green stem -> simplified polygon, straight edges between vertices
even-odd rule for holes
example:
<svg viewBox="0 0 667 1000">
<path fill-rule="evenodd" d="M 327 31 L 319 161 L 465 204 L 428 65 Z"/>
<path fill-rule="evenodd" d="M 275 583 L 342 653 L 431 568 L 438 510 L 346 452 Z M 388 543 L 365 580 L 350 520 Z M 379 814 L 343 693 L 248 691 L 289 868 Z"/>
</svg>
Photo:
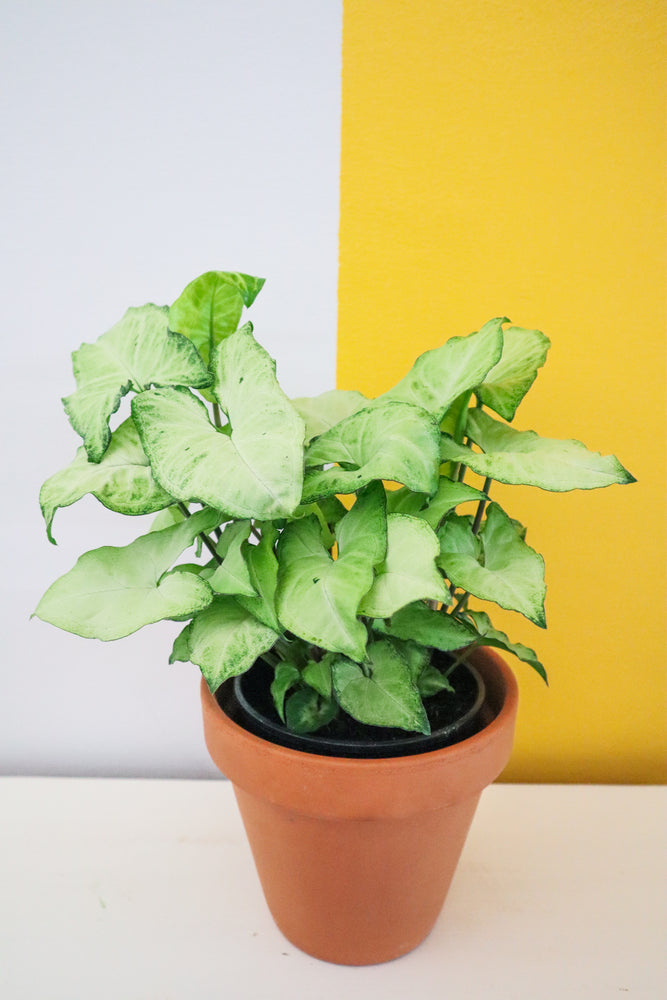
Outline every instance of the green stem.
<svg viewBox="0 0 667 1000">
<path fill-rule="evenodd" d="M 489 501 L 488 494 L 493 480 L 489 476 L 485 480 L 482 491 L 488 496 L 479 501 L 472 528 L 473 535 L 478 535 L 481 525 L 482 519 L 486 506 Z M 468 591 L 463 591 L 453 608 L 448 613 L 455 615 L 460 611 L 465 609 L 470 595 Z"/>
<path fill-rule="evenodd" d="M 218 404 L 219 403 L 215 402 L 212 404 L 213 410 L 214 424 L 218 429 L 222 429 L 222 422 L 220 409 Z"/>
<path fill-rule="evenodd" d="M 209 537 L 204 532 L 200 532 L 198 536 L 209 551 L 218 564 L 222 564 L 222 559 L 218 554 L 215 546 Z M 185 504 L 179 501 L 177 505 L 186 518 L 188 518 L 192 516 L 189 510 Z"/>
<path fill-rule="evenodd" d="M 489 500 L 488 496 L 492 482 L 493 482 L 492 478 L 487 477 L 481 491 L 487 495 L 484 499 L 480 500 L 477 509 L 472 528 L 473 535 L 477 535 L 481 527 L 481 523 L 485 508 Z"/>
</svg>

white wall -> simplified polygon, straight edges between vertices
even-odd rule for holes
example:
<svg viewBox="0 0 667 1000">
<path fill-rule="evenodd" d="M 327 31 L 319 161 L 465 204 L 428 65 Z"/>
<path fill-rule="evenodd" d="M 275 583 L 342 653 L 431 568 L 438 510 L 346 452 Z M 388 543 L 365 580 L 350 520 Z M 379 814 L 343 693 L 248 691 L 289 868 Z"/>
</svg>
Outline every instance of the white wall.
<svg viewBox="0 0 667 1000">
<path fill-rule="evenodd" d="M 188 281 L 207 269 L 236 269 L 268 278 L 251 314 L 257 337 L 277 359 L 279 377 L 289 394 L 312 394 L 334 386 L 337 260 L 341 13 L 340 0 L 232 0 L 61 2 L 10 1 L 3 5 L 0 61 L 5 102 L 2 125 L 3 277 L 2 508 L 2 658 L 0 662 L 0 772 L 7 773 L 199 776 L 215 773 L 204 748 L 198 706 L 198 668 L 166 664 L 177 623 L 149 627 L 127 639 L 108 644 L 69 636 L 29 616 L 44 589 L 89 547 L 127 542 L 142 530 L 141 519 L 123 518 L 86 499 L 55 516 L 56 549 L 47 542 L 37 500 L 41 481 L 71 460 L 78 443 L 59 401 L 74 388 L 69 355 L 83 341 L 95 340 L 132 304 L 172 302 Z"/>
</svg>

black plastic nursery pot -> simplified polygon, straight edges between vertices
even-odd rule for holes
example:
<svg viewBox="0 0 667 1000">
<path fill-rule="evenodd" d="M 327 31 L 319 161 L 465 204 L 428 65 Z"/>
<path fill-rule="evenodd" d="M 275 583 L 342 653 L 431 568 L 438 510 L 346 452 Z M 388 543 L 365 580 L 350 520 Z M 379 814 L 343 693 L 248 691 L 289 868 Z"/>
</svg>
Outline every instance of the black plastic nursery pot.
<svg viewBox="0 0 667 1000">
<path fill-rule="evenodd" d="M 456 743 L 471 736 L 483 726 L 485 691 L 484 681 L 474 666 L 461 663 L 452 671 L 451 680 L 454 692 L 444 691 L 427 699 L 426 706 L 432 730 L 430 736 L 402 730 L 361 724 L 347 717 L 338 718 L 322 729 L 307 735 L 292 733 L 277 715 L 270 693 L 270 684 L 273 677 L 273 669 L 260 658 L 249 671 L 233 679 L 230 692 L 228 685 L 219 689 L 218 699 L 230 716 L 245 729 L 266 740 L 307 753 L 354 758 L 374 758 L 395 757 L 423 753 Z M 442 660 L 444 654 L 436 654 Z"/>
</svg>

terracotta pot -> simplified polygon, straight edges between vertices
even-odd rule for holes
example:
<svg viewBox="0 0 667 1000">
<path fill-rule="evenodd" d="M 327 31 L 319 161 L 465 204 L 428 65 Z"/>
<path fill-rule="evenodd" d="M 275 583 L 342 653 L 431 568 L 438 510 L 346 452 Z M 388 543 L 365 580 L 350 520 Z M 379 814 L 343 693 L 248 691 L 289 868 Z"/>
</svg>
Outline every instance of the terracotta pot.
<svg viewBox="0 0 667 1000">
<path fill-rule="evenodd" d="M 202 681 L 201 689 L 205 738 L 212 760 L 232 782 L 267 903 L 279 928 L 292 943 L 314 957 L 341 964 L 364 965 L 388 961 L 412 950 L 429 934 L 443 904 L 482 790 L 498 776 L 510 757 L 518 698 L 517 684 L 511 670 L 491 649 L 478 649 L 471 658 L 486 683 L 488 724 L 482 731 L 455 745 L 413 756 L 364 760 L 315 755 L 283 747 L 254 736 L 230 720 Z"/>
</svg>

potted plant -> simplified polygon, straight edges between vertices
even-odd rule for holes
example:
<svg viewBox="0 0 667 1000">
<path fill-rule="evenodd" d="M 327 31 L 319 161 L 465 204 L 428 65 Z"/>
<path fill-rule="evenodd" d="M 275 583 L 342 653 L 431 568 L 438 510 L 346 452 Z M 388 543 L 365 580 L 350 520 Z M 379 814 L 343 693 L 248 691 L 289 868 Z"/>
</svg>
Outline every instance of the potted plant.
<svg viewBox="0 0 667 1000">
<path fill-rule="evenodd" d="M 70 423 L 84 441 L 71 464 L 45 481 L 39 497 L 50 541 L 56 511 L 91 493 L 113 512 L 157 515 L 150 529 L 127 546 L 94 548 L 46 591 L 34 614 L 80 636 L 112 641 L 165 618 L 185 622 L 169 659 L 191 661 L 201 669 L 205 736 L 213 759 L 233 782 L 269 906 L 287 936 L 311 955 L 356 965 L 386 960 L 410 950 L 427 934 L 438 915 L 482 789 L 498 775 L 509 758 L 517 698 L 514 676 L 493 649 L 510 653 L 547 677 L 535 653 L 494 628 L 486 610 L 469 607 L 469 598 L 495 603 L 544 626 L 544 560 L 527 544 L 525 528 L 489 497 L 492 481 L 566 492 L 634 481 L 616 458 L 590 452 L 579 441 L 546 439 L 510 424 L 545 358 L 550 341 L 539 331 L 517 328 L 501 317 L 423 354 L 398 384 L 375 400 L 347 390 L 289 401 L 276 380 L 275 364 L 241 320 L 264 281 L 241 273 L 207 272 L 189 284 L 171 307 L 131 307 L 111 330 L 72 354 L 77 389 L 63 401 Z M 110 418 L 129 394 L 131 410 L 111 431 Z"/>
</svg>

